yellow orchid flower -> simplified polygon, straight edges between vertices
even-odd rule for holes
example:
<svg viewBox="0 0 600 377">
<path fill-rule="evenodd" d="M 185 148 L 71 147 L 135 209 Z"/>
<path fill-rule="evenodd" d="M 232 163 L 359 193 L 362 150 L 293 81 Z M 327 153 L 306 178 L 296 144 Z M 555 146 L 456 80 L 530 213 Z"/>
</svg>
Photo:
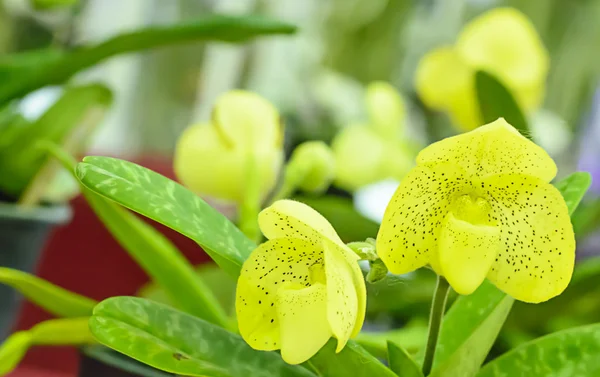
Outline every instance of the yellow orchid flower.
<svg viewBox="0 0 600 377">
<path fill-rule="evenodd" d="M 332 147 L 336 162 L 336 185 L 345 189 L 352 191 L 372 183 L 391 177 L 401 179 L 412 166 L 412 156 L 408 152 L 411 148 L 403 143 L 402 138 L 403 124 L 405 120 L 405 107 L 403 99 L 399 92 L 390 84 L 383 82 L 374 82 L 368 85 L 365 96 L 365 100 L 369 121 L 365 124 L 357 124 L 346 127 L 333 139 Z"/>
<path fill-rule="evenodd" d="M 446 278 L 455 291 L 461 294 L 470 294 L 487 278 L 500 289 L 519 300 L 534 303 L 545 301 L 561 293 L 569 283 L 574 265 L 575 239 L 566 204 L 559 191 L 549 183 L 556 176 L 557 166 L 544 150 L 518 133 L 503 118 L 470 132 L 442 140 L 423 149 L 417 157 L 417 166 L 406 176 L 387 207 L 377 239 L 377 252 L 391 272 L 401 275 L 429 264 L 437 274 Z"/>
<path fill-rule="evenodd" d="M 291 364 L 301 363 L 312 357 L 332 336 L 337 338 L 337 352 L 341 351 L 348 340 L 358 334 L 363 324 L 366 304 L 366 291 L 363 276 L 357 262 L 358 258 L 341 240 L 327 220 L 307 205 L 292 200 L 279 200 L 259 214 L 259 224 L 263 233 L 269 240 L 255 249 L 244 264 L 237 285 L 236 309 L 241 335 L 250 346 L 258 350 L 281 350 L 282 359 Z"/>
<path fill-rule="evenodd" d="M 464 27 L 454 46 L 444 46 L 430 52 L 423 57 L 417 68 L 415 82 L 416 90 L 425 104 L 434 109 L 448 112 L 456 124 L 465 130 L 472 130 L 481 124 L 481 117 L 479 110 L 475 85 L 475 71 L 480 70 L 487 71 L 497 77 L 512 92 L 520 106 L 526 112 L 530 112 L 538 108 L 543 98 L 545 83 L 549 67 L 549 56 L 537 32 L 525 15 L 512 8 L 496 8 L 485 13 L 476 18 Z"/>
<path fill-rule="evenodd" d="M 261 197 L 266 196 L 274 186 L 283 162 L 283 136 L 278 110 L 269 102 L 255 93 L 239 90 L 233 90 L 222 95 L 216 102 L 210 122 L 192 126 L 185 130 L 177 143 L 174 160 L 175 173 L 185 186 L 198 193 L 239 203 L 243 200 L 245 187 L 249 175 L 257 174 Z"/>
</svg>

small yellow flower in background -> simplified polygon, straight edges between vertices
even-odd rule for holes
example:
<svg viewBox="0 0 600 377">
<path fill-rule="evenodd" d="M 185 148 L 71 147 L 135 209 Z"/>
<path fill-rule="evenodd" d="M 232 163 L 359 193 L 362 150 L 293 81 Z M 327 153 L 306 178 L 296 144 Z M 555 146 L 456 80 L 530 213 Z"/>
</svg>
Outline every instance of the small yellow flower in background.
<svg viewBox="0 0 600 377">
<path fill-rule="evenodd" d="M 279 200 L 259 214 L 259 224 L 263 233 L 269 240 L 255 249 L 244 264 L 237 286 L 236 310 L 241 335 L 250 346 L 258 350 L 281 350 L 282 359 L 291 364 L 301 363 L 312 357 L 333 335 L 338 341 L 337 352 L 342 350 L 349 338 L 358 334 L 363 324 L 366 304 L 366 293 L 364 279 L 358 264 L 358 257 L 342 242 L 329 222 L 313 209 L 299 202 L 288 200 Z"/>
<path fill-rule="evenodd" d="M 261 198 L 266 196 L 271 191 L 275 184 L 283 163 L 283 132 L 278 111 L 271 103 L 257 94 L 240 90 L 233 90 L 221 96 L 216 102 L 210 122 L 189 127 L 181 136 L 177 144 L 174 161 L 176 175 L 185 186 L 198 193 L 239 203 L 243 200 L 245 187 L 249 174 L 258 174 Z"/>
<path fill-rule="evenodd" d="M 417 166 L 405 177 L 387 208 L 377 239 L 377 252 L 391 272 L 401 275 L 429 264 L 438 275 L 444 276 L 457 293 L 470 294 L 487 278 L 501 290 L 519 300 L 534 303 L 545 301 L 561 293 L 569 283 L 573 271 L 575 255 L 575 239 L 566 204 L 559 191 L 549 183 L 555 176 L 558 168 L 545 151 L 521 135 L 502 118 L 468 133 L 444 139 L 422 150 L 417 157 Z"/>
<path fill-rule="evenodd" d="M 337 186 L 352 191 L 369 184 L 388 178 L 401 179 L 412 166 L 412 160 L 411 147 L 404 143 L 403 138 L 404 125 L 406 114 L 404 102 L 399 92 L 390 84 L 383 82 L 373 82 L 367 88 L 365 97 L 366 107 L 369 119 L 367 124 L 361 124 L 351 125 L 343 129 L 333 140 L 332 147 L 336 161 L 336 175 L 335 182 Z"/>
<path fill-rule="evenodd" d="M 476 18 L 464 27 L 454 46 L 447 46 L 436 49 L 425 55 L 418 65 L 415 84 L 417 92 L 425 104 L 434 109 L 448 112 L 455 123 L 465 130 L 477 128 L 481 123 L 475 85 L 475 72 L 481 69 L 495 76 L 512 92 L 520 106 L 527 114 L 540 106 L 545 90 L 545 82 L 549 67 L 549 56 L 539 36 L 530 21 L 521 12 L 511 8 L 495 8 Z"/>
</svg>

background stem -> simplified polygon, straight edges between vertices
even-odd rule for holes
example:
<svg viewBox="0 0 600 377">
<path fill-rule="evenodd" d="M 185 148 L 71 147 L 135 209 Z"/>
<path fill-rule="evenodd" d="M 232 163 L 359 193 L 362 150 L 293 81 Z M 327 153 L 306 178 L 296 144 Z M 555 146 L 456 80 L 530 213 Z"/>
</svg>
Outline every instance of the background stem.
<svg viewBox="0 0 600 377">
<path fill-rule="evenodd" d="M 431 371 L 432 367 L 439 334 L 444 313 L 445 312 L 446 302 L 450 287 L 446 279 L 442 276 L 438 276 L 436 288 L 434 293 L 430 315 L 428 335 L 426 350 L 423 366 L 423 372 L 424 376 L 428 376 Z"/>
</svg>

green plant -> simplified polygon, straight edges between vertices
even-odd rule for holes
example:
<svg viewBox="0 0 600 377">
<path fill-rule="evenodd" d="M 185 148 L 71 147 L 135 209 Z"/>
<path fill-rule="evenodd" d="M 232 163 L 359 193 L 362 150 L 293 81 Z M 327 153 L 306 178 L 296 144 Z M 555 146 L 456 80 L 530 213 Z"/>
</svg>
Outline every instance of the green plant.
<svg viewBox="0 0 600 377">
<path fill-rule="evenodd" d="M 296 30 L 293 26 L 266 18 L 255 16 L 243 16 L 239 17 L 211 15 L 190 22 L 166 26 L 151 27 L 120 35 L 95 45 L 83 46 L 68 49 L 55 47 L 3 55 L 0 59 L 0 77 L 2 81 L 0 88 L 0 174 L 3 178 L 0 182 L 0 196 L 5 200 L 18 202 L 26 206 L 35 205 L 42 201 L 47 184 L 55 176 L 58 166 L 49 160 L 46 152 L 38 147 L 38 141 L 48 141 L 57 144 L 73 155 L 82 152 L 91 133 L 98 124 L 106 110 L 112 104 L 112 94 L 109 88 L 101 84 L 79 84 L 68 81 L 76 73 L 117 55 L 142 51 L 165 46 L 184 43 L 218 41 L 233 43 L 241 43 L 262 35 L 291 34 Z M 38 120 L 27 120 L 16 108 L 21 97 L 50 85 L 60 85 L 63 89 L 60 98 Z"/>
</svg>

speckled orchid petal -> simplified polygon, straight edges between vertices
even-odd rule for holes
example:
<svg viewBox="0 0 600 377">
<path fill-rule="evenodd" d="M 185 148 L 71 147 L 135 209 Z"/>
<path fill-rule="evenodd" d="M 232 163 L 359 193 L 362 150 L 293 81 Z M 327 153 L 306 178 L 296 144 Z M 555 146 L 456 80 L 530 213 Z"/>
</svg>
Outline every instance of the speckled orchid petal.
<svg viewBox="0 0 600 377">
<path fill-rule="evenodd" d="M 277 305 L 278 320 L 281 325 L 281 356 L 288 364 L 299 364 L 308 360 L 324 346 L 332 335 L 329 321 L 327 320 L 328 290 L 325 285 L 318 283 L 306 288 L 301 289 L 285 288 L 280 289 L 277 295 Z"/>
<path fill-rule="evenodd" d="M 280 200 L 260 213 L 259 223 L 265 235 L 271 239 L 254 250 L 244 264 L 238 281 L 236 307 L 240 333 L 249 345 L 258 350 L 272 350 L 281 349 L 283 360 L 292 364 L 302 363 L 314 355 L 332 335 L 338 339 L 338 353 L 350 338 L 358 334 L 365 318 L 366 302 L 366 287 L 358 262 L 359 257 L 342 242 L 331 225 L 320 214 L 304 204 L 289 200 Z"/>
<path fill-rule="evenodd" d="M 259 226 L 264 235 L 269 239 L 286 237 L 305 238 L 316 244 L 320 244 L 320 238 L 326 237 L 336 243 L 343 245 L 343 243 L 329 222 L 319 213 L 310 207 L 300 202 L 291 200 L 279 200 L 259 213 Z"/>
<path fill-rule="evenodd" d="M 345 251 L 336 244 L 326 239 L 323 240 L 324 251 L 325 271 L 327 283 L 327 315 L 333 334 L 338 340 L 337 352 L 341 351 L 353 332 L 357 322 L 358 304 L 357 290 L 355 285 L 352 268 L 347 268 L 353 264 L 358 267 L 356 260 L 351 260 L 345 255 Z"/>
<path fill-rule="evenodd" d="M 417 165 L 445 162 L 455 164 L 465 169 L 469 175 L 481 177 L 506 173 L 530 175 L 548 182 L 555 177 L 557 170 L 556 164 L 544 150 L 523 136 L 502 118 L 470 132 L 444 139 L 425 148 L 417 155 Z"/>
<path fill-rule="evenodd" d="M 496 8 L 479 16 L 465 26 L 458 38 L 456 45 L 457 51 L 470 66 L 490 72 L 500 78 L 515 94 L 520 104 L 524 109 L 529 110 L 536 108 L 541 102 L 544 84 L 549 68 L 549 56 L 542 42 L 533 25 L 524 14 L 513 8 Z"/>
<path fill-rule="evenodd" d="M 377 238 L 377 253 L 391 272 L 398 274 L 406 273 L 429 264 L 438 272 L 439 266 L 436 258 L 440 228 L 449 210 L 449 206 L 453 198 L 461 193 L 468 185 L 464 172 L 460 167 L 445 163 L 430 166 L 416 166 L 404 179 L 388 205 Z"/>
<path fill-rule="evenodd" d="M 318 274 L 323 268 L 323 251 L 320 244 L 312 244 L 304 239 L 289 239 L 283 238 L 266 242 L 253 251 L 248 259 L 244 264 L 237 284 L 236 307 L 239 329 L 244 340 L 254 348 L 261 350 L 272 350 L 280 348 L 280 324 L 277 320 L 276 296 L 278 291 L 283 287 L 308 287 L 312 281 L 324 281 L 324 273 Z"/>
<path fill-rule="evenodd" d="M 573 270 L 575 258 L 575 239 L 567 207 L 559 191 L 551 185 L 537 178 L 521 175 L 497 175 L 483 180 L 494 215 L 501 228 L 501 247 L 488 277 L 497 287 L 519 300 L 534 303 L 545 301 L 560 294 L 569 283 Z"/>
<path fill-rule="evenodd" d="M 256 93 L 240 90 L 232 90 L 220 96 L 217 100 L 213 111 L 212 120 L 219 134 L 230 148 L 236 148 L 258 150 L 277 147 L 281 149 L 282 141 L 282 133 L 279 114 L 276 108 L 268 101 Z"/>
<path fill-rule="evenodd" d="M 447 216 L 440 232 L 439 253 L 439 262 L 442 273 L 456 292 L 465 295 L 473 293 L 485 279 L 498 253 L 500 245 L 500 228 L 493 226 L 474 224 L 458 219 L 450 212 Z"/>
</svg>

